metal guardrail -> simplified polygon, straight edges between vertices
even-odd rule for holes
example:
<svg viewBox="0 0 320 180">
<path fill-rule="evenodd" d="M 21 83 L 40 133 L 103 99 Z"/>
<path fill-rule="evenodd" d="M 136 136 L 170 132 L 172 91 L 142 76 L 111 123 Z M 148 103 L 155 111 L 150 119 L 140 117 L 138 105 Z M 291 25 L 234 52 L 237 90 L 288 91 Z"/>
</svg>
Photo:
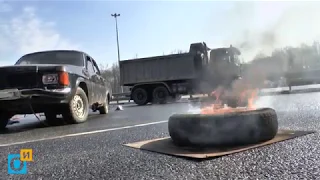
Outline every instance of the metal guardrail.
<svg viewBox="0 0 320 180">
<path fill-rule="evenodd" d="M 129 103 L 134 101 L 132 100 L 130 100 L 130 92 L 127 92 L 123 93 L 117 93 L 113 94 L 112 98 L 110 103 L 115 104 L 124 104 Z M 260 88 L 259 95 L 266 95 L 271 94 L 282 91 L 287 91 L 288 86 L 286 85 L 279 86 L 279 85 L 276 87 L 268 87 L 261 89 Z M 198 94 L 194 95 L 193 95 L 192 99 L 189 95 L 182 96 L 182 99 L 194 100 L 204 96 L 206 96 L 207 95 Z M 121 101 L 123 102 L 120 102 Z"/>
<path fill-rule="evenodd" d="M 112 97 L 110 103 L 113 104 L 120 104 L 118 103 L 123 104 L 132 102 L 134 101 L 130 99 L 131 92 L 130 94 L 130 92 L 127 92 L 123 93 L 118 93 L 112 94 Z M 188 100 L 196 99 L 203 96 L 204 95 L 193 95 L 192 99 L 190 96 L 191 95 L 189 95 L 182 96 L 182 99 L 190 99 Z M 126 102 L 123 102 L 124 100 Z M 120 102 L 121 100 L 122 102 Z"/>
<path fill-rule="evenodd" d="M 112 94 L 112 97 L 111 102 L 116 102 L 118 105 L 119 101 L 126 101 L 130 102 L 131 101 L 130 98 L 130 94 L 132 93 L 128 92 L 123 92 L 125 93 L 118 93 Z"/>
</svg>

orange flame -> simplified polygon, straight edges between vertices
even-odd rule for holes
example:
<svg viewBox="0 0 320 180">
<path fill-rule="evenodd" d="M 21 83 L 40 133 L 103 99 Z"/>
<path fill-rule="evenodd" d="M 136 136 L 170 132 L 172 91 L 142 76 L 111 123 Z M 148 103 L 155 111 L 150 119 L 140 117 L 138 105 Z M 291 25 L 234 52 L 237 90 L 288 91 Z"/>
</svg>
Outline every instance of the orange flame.
<svg viewBox="0 0 320 180">
<path fill-rule="evenodd" d="M 247 101 L 247 107 L 240 107 L 236 108 L 226 107 L 221 102 L 220 98 L 222 94 L 222 93 L 221 89 L 218 90 L 214 91 L 210 94 L 214 96 L 215 96 L 215 100 L 214 104 L 211 105 L 203 108 L 201 110 L 201 114 L 223 114 L 227 113 L 244 111 L 248 110 L 252 110 L 256 109 L 254 102 L 256 100 L 258 93 L 258 89 L 255 89 L 245 90 L 239 93 L 238 102 L 241 103 L 245 101 Z"/>
</svg>

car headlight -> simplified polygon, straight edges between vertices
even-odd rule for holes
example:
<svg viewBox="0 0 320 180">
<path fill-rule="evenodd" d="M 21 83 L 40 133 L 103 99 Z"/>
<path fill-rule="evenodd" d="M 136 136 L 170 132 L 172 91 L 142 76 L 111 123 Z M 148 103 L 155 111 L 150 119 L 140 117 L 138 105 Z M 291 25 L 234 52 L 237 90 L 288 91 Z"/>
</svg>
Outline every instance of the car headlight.
<svg viewBox="0 0 320 180">
<path fill-rule="evenodd" d="M 46 74 L 42 76 L 42 80 L 43 84 L 57 84 L 59 82 L 59 78 L 58 74 Z"/>
</svg>

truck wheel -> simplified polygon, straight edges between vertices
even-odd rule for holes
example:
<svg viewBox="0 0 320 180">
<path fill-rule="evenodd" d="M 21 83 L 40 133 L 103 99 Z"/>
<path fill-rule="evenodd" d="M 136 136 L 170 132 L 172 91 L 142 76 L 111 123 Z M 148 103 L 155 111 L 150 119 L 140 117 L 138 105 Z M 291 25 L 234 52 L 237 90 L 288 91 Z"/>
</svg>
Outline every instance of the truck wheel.
<svg viewBox="0 0 320 180">
<path fill-rule="evenodd" d="M 175 101 L 177 101 L 181 100 L 182 96 L 181 94 L 176 94 L 175 97 Z"/>
<path fill-rule="evenodd" d="M 148 102 L 148 94 L 146 90 L 142 88 L 138 88 L 134 90 L 132 95 L 134 102 L 138 105 L 146 105 Z"/>
<path fill-rule="evenodd" d="M 155 88 L 153 92 L 153 98 L 154 102 L 162 104 L 168 103 L 167 102 L 169 96 L 169 93 L 166 87 L 162 86 L 159 86 Z"/>
<path fill-rule="evenodd" d="M 5 112 L 0 112 L 0 130 L 4 130 L 6 127 L 9 121 L 13 116 L 11 113 Z"/>
<path fill-rule="evenodd" d="M 268 108 L 263 108 L 261 109 L 230 113 L 226 114 L 211 114 L 207 115 L 199 114 L 180 114 L 174 115 L 169 118 L 168 127 L 169 133 L 174 144 L 181 146 L 188 146 L 201 148 L 211 146 L 230 146 L 252 144 L 267 141 L 273 139 L 277 133 L 278 129 L 278 122 L 275 110 Z"/>
<path fill-rule="evenodd" d="M 86 95 L 86 94 L 82 88 L 78 87 L 76 92 L 75 94 L 68 104 L 65 111 L 62 114 L 62 115 L 66 122 L 70 123 L 74 123 L 76 124 L 85 122 L 87 119 L 89 111 L 89 106 L 88 99 Z"/>
<path fill-rule="evenodd" d="M 99 108 L 99 113 L 102 114 L 108 114 L 109 106 L 109 102 L 107 97 L 105 103 L 102 103 L 104 104 L 100 107 Z"/>
</svg>

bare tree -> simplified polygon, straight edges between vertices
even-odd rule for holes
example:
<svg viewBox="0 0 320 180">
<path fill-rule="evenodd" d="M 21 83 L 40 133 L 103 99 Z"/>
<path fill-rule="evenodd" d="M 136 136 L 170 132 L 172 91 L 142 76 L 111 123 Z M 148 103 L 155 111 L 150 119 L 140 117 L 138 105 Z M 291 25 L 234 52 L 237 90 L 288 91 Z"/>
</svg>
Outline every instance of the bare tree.
<svg viewBox="0 0 320 180">
<path fill-rule="evenodd" d="M 171 51 L 170 55 L 171 54 L 181 54 L 186 53 L 189 51 L 181 50 L 177 49 L 179 50 L 175 50 Z"/>
<path fill-rule="evenodd" d="M 118 63 L 115 63 L 110 66 L 108 65 L 100 65 L 101 73 L 101 75 L 105 78 L 107 82 L 109 87 L 111 88 L 113 93 L 119 93 L 121 92 L 120 79 L 120 71 Z M 184 53 L 187 51 L 179 50 L 175 50 L 171 52 L 173 53 L 171 54 L 179 54 Z M 122 87 L 124 88 L 124 92 L 128 92 L 130 88 L 126 87 Z M 134 59 L 138 58 L 138 54 L 135 54 Z"/>
<path fill-rule="evenodd" d="M 306 44 L 302 44 L 297 47 L 286 47 L 274 50 L 270 56 L 262 56 L 259 53 L 250 64 L 251 68 L 258 68 L 262 70 L 262 71 L 270 76 L 281 76 L 288 70 L 288 66 L 290 58 L 293 61 L 294 67 L 293 69 L 299 71 L 303 69 L 314 68 L 320 68 L 320 56 L 319 49 L 320 51 L 320 46 L 319 42 L 315 42 L 310 45 Z"/>
<path fill-rule="evenodd" d="M 101 71 L 101 75 L 105 78 L 107 82 L 109 87 L 111 88 L 113 93 L 119 93 L 121 92 L 120 77 L 120 70 L 118 64 L 119 63 L 115 63 L 110 67 L 107 65 L 100 65 Z M 129 90 L 129 88 L 127 87 L 123 87 L 124 92 L 128 92 Z"/>
</svg>

